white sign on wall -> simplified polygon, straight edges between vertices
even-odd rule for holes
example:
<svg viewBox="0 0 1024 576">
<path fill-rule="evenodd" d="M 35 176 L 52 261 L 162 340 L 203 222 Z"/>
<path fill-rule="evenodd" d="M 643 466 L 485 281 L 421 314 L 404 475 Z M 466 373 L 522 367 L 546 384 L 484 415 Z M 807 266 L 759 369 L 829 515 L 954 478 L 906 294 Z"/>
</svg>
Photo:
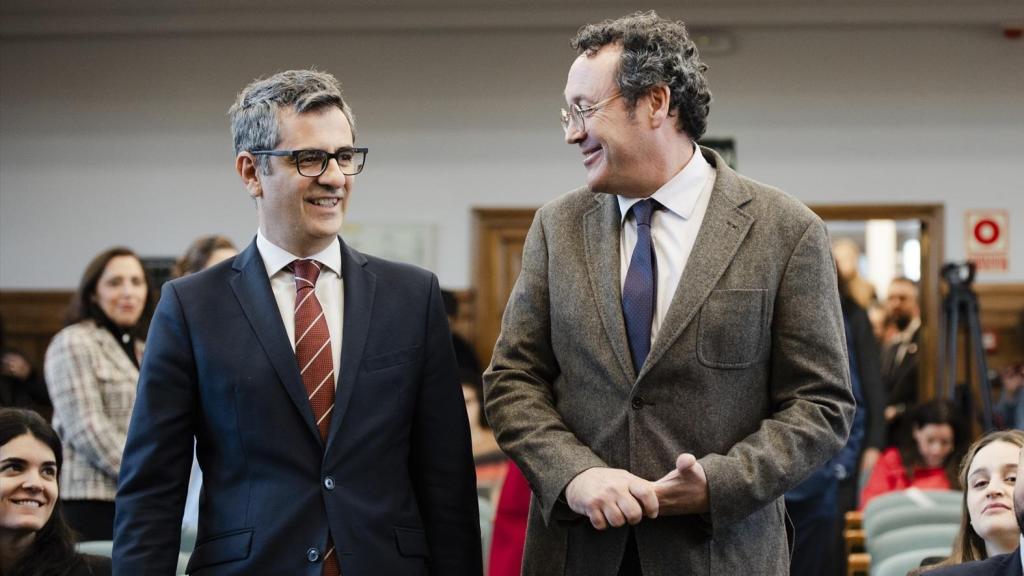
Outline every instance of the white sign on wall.
<svg viewBox="0 0 1024 576">
<path fill-rule="evenodd" d="M 1006 272 L 1008 268 L 1008 252 L 1009 248 L 1008 233 L 1009 216 L 1007 210 L 977 210 L 965 212 L 966 225 L 965 229 L 967 252 L 967 259 L 974 262 L 979 271 L 1000 272 Z"/>
<path fill-rule="evenodd" d="M 341 234 L 347 244 L 364 253 L 390 260 L 414 264 L 429 270 L 435 270 L 435 227 L 431 224 L 385 223 L 353 223 L 345 222 Z"/>
</svg>

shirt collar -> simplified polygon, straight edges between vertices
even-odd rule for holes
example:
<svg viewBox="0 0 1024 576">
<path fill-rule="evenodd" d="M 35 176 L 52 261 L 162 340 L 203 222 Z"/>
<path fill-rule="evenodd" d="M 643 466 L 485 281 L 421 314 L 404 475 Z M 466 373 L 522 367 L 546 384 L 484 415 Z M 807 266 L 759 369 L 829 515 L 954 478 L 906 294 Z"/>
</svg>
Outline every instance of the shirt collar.
<svg viewBox="0 0 1024 576">
<path fill-rule="evenodd" d="M 257 230 L 256 244 L 269 276 L 272 277 L 290 264 L 299 257 L 276 245 L 264 236 L 261 230 Z M 341 277 L 341 263 L 340 242 L 336 235 L 331 244 L 321 251 L 306 258 L 317 261 Z"/>
<path fill-rule="evenodd" d="M 693 214 L 699 198 L 711 173 L 711 167 L 703 156 L 699 147 L 694 144 L 694 152 L 689 162 L 672 178 L 649 197 L 656 200 L 668 210 L 685 219 L 689 219 Z M 617 196 L 621 215 L 620 224 L 625 221 L 626 216 L 633 204 L 643 199 Z"/>
</svg>

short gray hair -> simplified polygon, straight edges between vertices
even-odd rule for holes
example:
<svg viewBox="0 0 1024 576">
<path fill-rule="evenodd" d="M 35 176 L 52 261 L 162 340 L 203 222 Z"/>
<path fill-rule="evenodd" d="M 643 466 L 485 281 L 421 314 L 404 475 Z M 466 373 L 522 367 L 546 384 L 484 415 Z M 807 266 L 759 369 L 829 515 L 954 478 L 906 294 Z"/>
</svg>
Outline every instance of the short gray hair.
<svg viewBox="0 0 1024 576">
<path fill-rule="evenodd" d="M 287 70 L 263 79 L 254 80 L 240 92 L 228 112 L 230 119 L 235 155 L 243 151 L 273 149 L 279 144 L 278 123 L 278 109 L 289 107 L 299 114 L 330 107 L 335 107 L 342 111 L 351 126 L 353 140 L 356 135 L 356 126 L 353 112 L 342 96 L 340 84 L 332 74 L 314 70 Z M 269 173 L 269 165 L 261 155 L 255 161 L 263 173 Z"/>
<path fill-rule="evenodd" d="M 639 99 L 655 86 L 666 85 L 670 90 L 670 110 L 677 115 L 677 128 L 696 140 L 706 132 L 711 96 L 704 74 L 708 67 L 700 60 L 696 46 L 688 36 L 683 22 L 661 18 L 653 11 L 635 13 L 621 18 L 583 26 L 572 40 L 571 45 L 578 53 L 595 52 L 609 44 L 621 44 L 623 49 L 616 80 L 620 92 L 632 110 Z"/>
</svg>

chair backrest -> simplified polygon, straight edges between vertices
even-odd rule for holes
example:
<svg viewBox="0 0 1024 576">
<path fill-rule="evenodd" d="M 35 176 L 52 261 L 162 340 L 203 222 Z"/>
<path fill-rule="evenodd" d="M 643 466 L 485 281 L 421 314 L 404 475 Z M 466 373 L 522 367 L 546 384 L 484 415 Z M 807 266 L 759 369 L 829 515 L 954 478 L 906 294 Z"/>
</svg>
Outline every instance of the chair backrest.
<svg viewBox="0 0 1024 576">
<path fill-rule="evenodd" d="M 906 576 L 909 571 L 919 567 L 921 562 L 926 558 L 940 556 L 944 556 L 949 554 L 949 550 L 945 548 L 925 548 L 906 551 L 890 557 L 879 564 L 875 564 L 872 560 L 872 567 L 870 571 L 870 576 Z"/>
<path fill-rule="evenodd" d="M 863 526 L 866 542 L 870 543 L 872 539 L 894 529 L 931 524 L 959 524 L 961 516 L 961 510 L 959 505 L 946 504 L 933 508 L 901 507 L 879 511 L 870 517 L 865 517 Z"/>
<path fill-rule="evenodd" d="M 870 555 L 872 565 L 877 565 L 889 558 L 903 552 L 923 548 L 945 548 L 946 552 L 941 556 L 948 556 L 952 551 L 952 545 L 959 529 L 959 524 L 933 524 L 929 525 L 921 525 L 895 529 L 867 540 L 866 545 L 867 551 Z"/>
<path fill-rule="evenodd" d="M 873 498 L 865 507 L 864 516 L 866 518 L 884 509 L 907 505 L 914 505 L 921 508 L 927 508 L 952 503 L 960 504 L 963 499 L 963 492 L 955 490 L 922 490 L 914 488 L 886 493 Z"/>
<path fill-rule="evenodd" d="M 112 557 L 112 548 L 113 542 L 108 540 L 101 540 L 99 541 L 89 541 L 79 542 L 76 547 L 77 551 L 84 554 L 90 554 L 99 556 Z"/>
</svg>

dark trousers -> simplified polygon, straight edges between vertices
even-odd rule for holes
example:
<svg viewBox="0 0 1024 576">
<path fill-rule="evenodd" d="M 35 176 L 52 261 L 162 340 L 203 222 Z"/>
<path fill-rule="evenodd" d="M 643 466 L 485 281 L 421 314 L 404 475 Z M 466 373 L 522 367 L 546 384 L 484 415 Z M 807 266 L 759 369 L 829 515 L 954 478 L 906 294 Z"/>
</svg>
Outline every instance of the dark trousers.
<svg viewBox="0 0 1024 576">
<path fill-rule="evenodd" d="M 795 526 L 794 552 L 791 559 L 790 576 L 821 576 L 833 573 L 827 568 L 838 527 L 836 508 L 835 493 L 821 495 L 821 496 L 800 501 L 786 500 L 787 510 Z"/>
<path fill-rule="evenodd" d="M 61 504 L 66 521 L 77 534 L 80 541 L 112 540 L 115 510 L 115 502 L 84 500 L 64 500 Z"/>
<path fill-rule="evenodd" d="M 628 530 L 629 534 L 622 563 L 619 569 L 618 576 L 642 576 L 642 572 L 634 530 L 631 526 Z"/>
</svg>

